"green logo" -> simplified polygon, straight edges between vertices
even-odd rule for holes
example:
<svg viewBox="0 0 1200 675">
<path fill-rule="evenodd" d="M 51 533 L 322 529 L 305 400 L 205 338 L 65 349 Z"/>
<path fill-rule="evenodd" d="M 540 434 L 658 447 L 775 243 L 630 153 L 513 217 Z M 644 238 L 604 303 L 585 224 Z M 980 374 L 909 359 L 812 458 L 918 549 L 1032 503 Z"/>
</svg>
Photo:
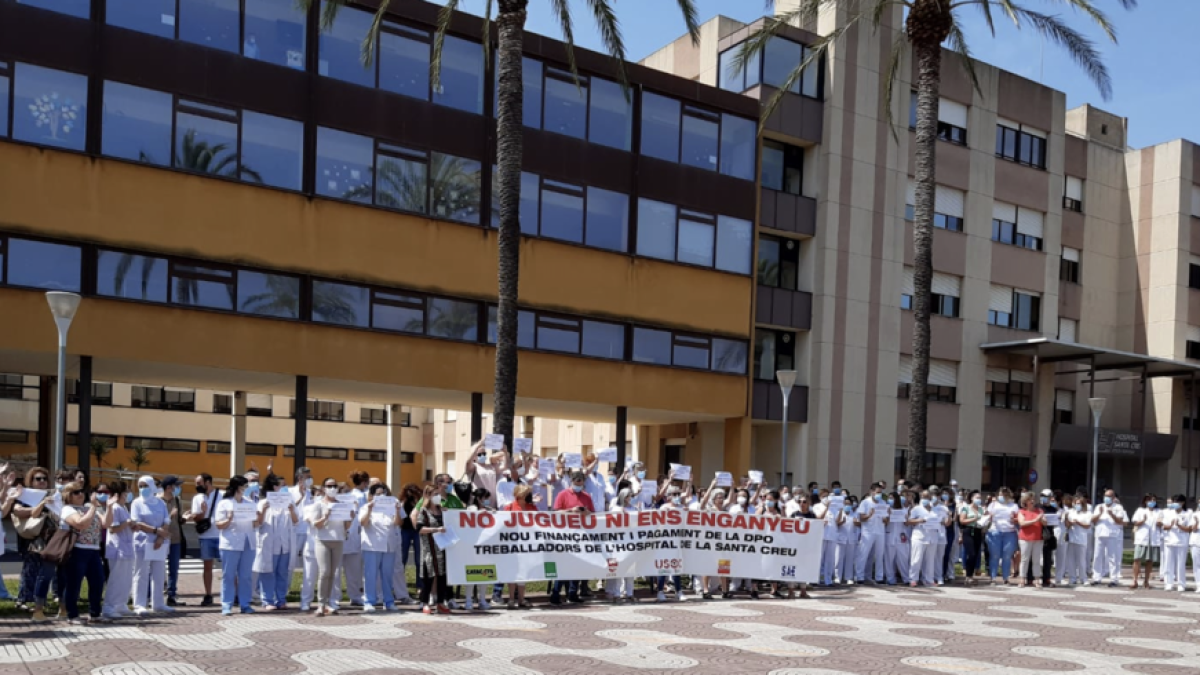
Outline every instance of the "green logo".
<svg viewBox="0 0 1200 675">
<path fill-rule="evenodd" d="M 497 574 L 495 565 L 475 565 L 465 567 L 465 574 L 467 582 L 495 582 L 497 578 Z"/>
<path fill-rule="evenodd" d="M 548 579 L 556 579 L 558 576 L 556 563 L 552 562 L 544 562 L 544 577 Z"/>
</svg>

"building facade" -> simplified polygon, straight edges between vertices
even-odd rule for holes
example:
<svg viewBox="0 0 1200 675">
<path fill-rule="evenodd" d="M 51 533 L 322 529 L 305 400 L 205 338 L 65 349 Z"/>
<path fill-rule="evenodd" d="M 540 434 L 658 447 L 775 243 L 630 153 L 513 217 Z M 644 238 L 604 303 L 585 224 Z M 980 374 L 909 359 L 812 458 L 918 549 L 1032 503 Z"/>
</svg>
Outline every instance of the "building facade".
<svg viewBox="0 0 1200 675">
<path fill-rule="evenodd" d="M 0 401 L 1 450 L 27 445 L 48 453 L 55 342 L 41 290 L 73 290 L 85 298 L 71 333 L 69 373 L 86 384 L 67 427 L 78 445 L 94 433 L 157 442 L 155 461 L 236 468 L 271 447 L 279 463 L 381 461 L 391 482 L 462 470 L 471 441 L 484 432 L 491 391 L 496 273 L 494 88 L 483 67 L 476 17 L 453 19 L 439 86 L 427 78 L 436 5 L 394 3 L 369 68 L 357 56 L 371 16 L 367 7 L 343 9 L 328 29 L 288 0 L 246 0 L 234 11 L 191 1 L 155 7 L 99 0 L 0 1 L 0 306 L 10 328 L 0 332 L 0 370 L 21 381 L 21 402 Z M 784 80 L 818 38 L 847 19 L 840 9 L 782 35 L 742 73 L 727 67 L 738 46 L 760 26 L 718 17 L 627 70 L 633 90 L 624 96 L 613 59 L 579 49 L 580 81 L 573 82 L 562 43 L 530 34 L 525 47 L 525 161 L 521 193 L 520 431 L 544 454 L 617 445 L 661 473 L 672 462 L 695 466 L 702 481 L 718 471 L 779 473 L 785 455 L 789 481 L 838 480 L 852 490 L 901 474 L 907 434 L 911 343 L 912 64 L 888 101 L 883 76 L 903 18 L 896 7 L 879 31 L 852 29 L 793 83 Z M 1090 475 L 1087 397 L 1105 398 L 1101 481 L 1128 492 L 1192 487 L 1198 462 L 1190 377 L 1200 356 L 1200 195 L 1197 146 L 1183 140 L 1137 151 L 1126 147 L 1127 121 L 1089 106 L 1066 110 L 1065 94 L 992 66 L 978 63 L 979 89 L 949 58 L 944 66 L 939 124 L 927 482 L 1074 488 Z M 195 441 L 196 461 L 167 459 L 172 441 Z M 798 371 L 786 410 L 775 376 L 779 370 Z M 757 132 L 762 105 L 782 87 L 781 105 Z M 170 410 L 173 390 L 193 392 L 193 411 Z M 309 415 L 294 415 L 294 400 L 309 400 Z"/>
</svg>

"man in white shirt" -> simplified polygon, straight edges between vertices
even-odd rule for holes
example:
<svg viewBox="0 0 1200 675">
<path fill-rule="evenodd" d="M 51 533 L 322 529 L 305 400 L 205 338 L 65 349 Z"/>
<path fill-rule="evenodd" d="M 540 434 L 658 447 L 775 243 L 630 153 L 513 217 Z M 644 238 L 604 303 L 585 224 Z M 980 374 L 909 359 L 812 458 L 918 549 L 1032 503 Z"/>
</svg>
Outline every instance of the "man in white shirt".
<svg viewBox="0 0 1200 675">
<path fill-rule="evenodd" d="M 914 528 L 911 543 L 911 553 L 909 574 L 910 586 L 915 587 L 922 583 L 928 586 L 934 585 L 934 560 L 932 556 L 934 544 L 937 540 L 937 529 L 942 526 L 933 512 L 929 491 L 922 491 L 920 495 L 920 503 L 912 508 L 908 515 L 906 523 Z"/>
<path fill-rule="evenodd" d="M 876 583 L 884 583 L 884 555 L 886 532 L 886 522 L 890 515 L 890 509 L 883 499 L 882 489 L 877 485 L 872 487 L 869 497 L 864 499 L 857 509 L 857 515 L 861 525 L 861 539 L 858 549 L 855 580 L 861 584 L 872 578 Z"/>
<path fill-rule="evenodd" d="M 214 561 L 220 558 L 219 541 L 219 532 L 212 524 L 212 517 L 221 498 L 220 492 L 213 487 L 211 474 L 203 473 L 196 476 L 195 485 L 196 494 L 193 499 L 191 509 L 184 514 L 184 520 L 196 524 L 198 530 L 207 526 L 204 532 L 199 533 L 200 556 L 203 562 L 203 581 L 205 592 L 201 606 L 213 606 L 212 589 Z"/>
<path fill-rule="evenodd" d="M 1094 509 L 1095 550 L 1093 564 L 1093 576 L 1091 586 L 1099 585 L 1102 579 L 1107 576 L 1111 587 L 1119 586 L 1120 581 L 1123 543 L 1123 529 L 1127 520 L 1127 515 L 1117 498 L 1114 490 L 1110 489 L 1105 491 L 1102 503 L 1097 505 Z"/>
</svg>

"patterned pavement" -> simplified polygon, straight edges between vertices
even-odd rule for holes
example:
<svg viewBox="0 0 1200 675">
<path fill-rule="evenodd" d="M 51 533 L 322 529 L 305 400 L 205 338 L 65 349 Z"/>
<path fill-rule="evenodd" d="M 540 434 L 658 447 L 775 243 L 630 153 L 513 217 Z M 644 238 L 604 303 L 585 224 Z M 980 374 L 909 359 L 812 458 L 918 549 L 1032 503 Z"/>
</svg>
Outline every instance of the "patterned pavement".
<svg viewBox="0 0 1200 675">
<path fill-rule="evenodd" d="M 614 606 L 593 600 L 591 604 L 558 609 L 539 603 L 534 610 L 427 616 L 409 608 L 396 613 L 350 611 L 322 619 L 292 611 L 222 618 L 216 609 L 195 607 L 198 597 L 185 598 L 192 604 L 173 616 L 132 619 L 106 626 L 35 625 L 23 619 L 0 618 L 0 674 L 193 675 L 246 672 L 339 675 L 351 673 L 499 675 L 541 673 L 657 673 L 686 669 L 688 674 L 821 675 L 847 673 L 964 673 L 994 675 L 1033 675 L 1062 671 L 1078 673 L 1200 673 L 1200 594 L 1106 588 L 1021 589 L 1010 587 L 916 589 L 861 586 L 813 592 L 813 600 L 688 601 Z"/>
</svg>

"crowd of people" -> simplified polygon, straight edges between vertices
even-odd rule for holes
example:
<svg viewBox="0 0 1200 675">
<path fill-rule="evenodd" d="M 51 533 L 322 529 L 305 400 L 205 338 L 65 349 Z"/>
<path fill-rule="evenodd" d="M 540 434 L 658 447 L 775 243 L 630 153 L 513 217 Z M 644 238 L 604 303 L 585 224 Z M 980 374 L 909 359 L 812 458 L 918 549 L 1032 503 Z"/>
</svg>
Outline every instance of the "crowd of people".
<svg viewBox="0 0 1200 675">
<path fill-rule="evenodd" d="M 446 510 L 639 511 L 653 509 L 703 510 L 819 521 L 823 536 L 818 586 L 873 584 L 941 585 L 953 582 L 1051 586 L 1067 584 L 1121 584 L 1124 529 L 1134 528 L 1133 588 L 1149 588 L 1160 579 L 1165 590 L 1186 591 L 1186 563 L 1190 551 L 1196 592 L 1200 592 L 1200 508 L 1182 494 L 1163 499 L 1145 494 L 1131 515 L 1113 490 L 1105 489 L 1101 503 L 1091 504 L 1085 492 L 997 490 L 993 495 L 949 486 L 874 483 L 860 500 L 838 483 L 773 487 L 729 476 L 702 489 L 671 471 L 644 490 L 645 466 L 635 461 L 620 475 L 602 472 L 596 455 L 588 453 L 571 469 L 561 456 L 552 467 L 535 456 L 488 450 L 479 442 L 461 478 L 440 474 L 428 485 L 407 484 L 397 492 L 365 471 L 352 471 L 344 482 L 330 476 L 315 484 L 310 469 L 300 468 L 289 482 L 268 469 L 233 477 L 219 490 L 208 473 L 194 477 L 195 497 L 185 504 L 179 478 L 143 476 L 129 484 L 119 479 L 90 486 L 86 473 L 34 467 L 21 476 L 0 466 L 0 516 L 13 521 L 23 562 L 16 603 L 41 623 L 51 589 L 61 601 L 58 617 L 72 623 L 107 622 L 127 616 L 172 611 L 185 603 L 177 597 L 179 561 L 184 552 L 185 522 L 198 534 L 204 589 L 201 607 L 220 603 L 222 613 L 287 610 L 294 573 L 300 571 L 299 609 L 321 617 L 337 613 L 345 604 L 372 612 L 419 604 L 426 614 L 482 609 L 503 601 L 508 609 L 529 608 L 524 584 L 476 584 L 454 589 L 447 584 L 445 552 L 438 546 Z M 738 596 L 808 597 L 806 585 L 733 578 L 665 576 L 644 580 L 657 601 Z M 554 581 L 549 587 L 550 604 L 577 603 L 602 592 L 611 602 L 634 602 L 636 578 Z M 79 616 L 80 588 L 88 581 L 88 617 Z M 410 563 L 418 583 L 417 599 L 411 596 L 407 576 Z M 214 595 L 214 562 L 221 560 L 221 582 Z"/>
</svg>

